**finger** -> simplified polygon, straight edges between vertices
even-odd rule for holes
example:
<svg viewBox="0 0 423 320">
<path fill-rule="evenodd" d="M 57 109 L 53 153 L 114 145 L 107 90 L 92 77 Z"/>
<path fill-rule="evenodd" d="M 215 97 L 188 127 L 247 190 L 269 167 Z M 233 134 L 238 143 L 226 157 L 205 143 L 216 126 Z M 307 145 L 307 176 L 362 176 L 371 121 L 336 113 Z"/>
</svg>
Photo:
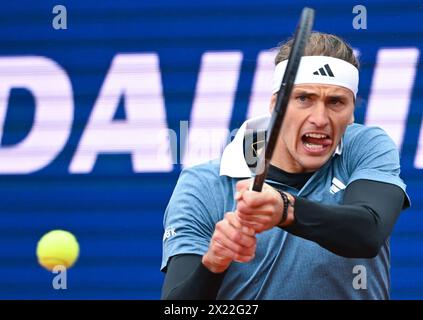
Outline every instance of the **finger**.
<svg viewBox="0 0 423 320">
<path fill-rule="evenodd" d="M 215 237 L 222 245 L 235 252 L 241 254 L 243 250 L 248 249 L 252 247 L 256 244 L 256 238 L 253 236 L 249 236 L 243 233 L 238 229 L 237 229 L 226 220 L 223 220 L 221 224 L 215 225 L 218 232 Z M 230 217 L 233 218 L 233 216 Z"/>
<path fill-rule="evenodd" d="M 242 194 L 242 199 L 249 207 L 254 208 L 261 206 L 265 204 L 274 204 L 275 200 L 273 193 L 269 191 L 265 192 L 260 192 L 245 190 Z"/>
<path fill-rule="evenodd" d="M 242 200 L 243 201 L 238 202 L 236 210 L 239 213 L 245 215 L 272 215 L 274 211 L 274 206 L 267 204 L 257 207 L 250 207 L 246 202 Z"/>
<path fill-rule="evenodd" d="M 254 191 L 250 191 L 248 190 L 244 192 L 243 191 L 243 195 L 242 199 L 248 207 L 253 208 L 259 207 L 260 206 L 266 203 L 266 198 L 264 193 L 260 192 L 260 193 Z"/>
<path fill-rule="evenodd" d="M 236 190 L 239 192 L 246 190 L 248 190 L 251 183 L 252 183 L 252 179 L 244 179 L 246 180 L 241 180 L 236 183 Z"/>
<path fill-rule="evenodd" d="M 258 216 L 254 214 L 245 214 L 241 212 L 239 212 L 238 215 L 239 219 L 242 225 L 243 224 L 246 222 L 253 223 L 253 222 L 257 222 L 259 216 Z"/>
<path fill-rule="evenodd" d="M 249 256 L 239 255 L 235 254 L 237 255 L 235 255 L 233 260 L 236 262 L 244 263 L 252 261 L 255 257 L 255 253 Z"/>
<path fill-rule="evenodd" d="M 272 223 L 272 216 L 270 215 L 249 215 L 247 214 L 245 215 L 241 213 L 240 212 L 239 217 L 241 223 L 247 222 L 251 224 L 258 224 L 267 225 L 271 223 Z"/>
<path fill-rule="evenodd" d="M 224 217 L 224 219 L 228 221 L 234 228 L 239 229 L 243 226 L 242 225 L 240 221 L 238 220 L 235 212 L 227 212 Z"/>
<path fill-rule="evenodd" d="M 237 253 L 241 254 L 243 250 L 253 248 L 256 244 L 256 240 L 255 236 L 251 236 L 247 235 L 239 230 L 240 229 L 227 229 L 225 233 L 224 232 L 224 236 L 228 242 L 228 248 L 231 249 Z M 255 234 L 255 232 L 253 228 L 247 226 L 243 227 L 248 229 Z"/>
<path fill-rule="evenodd" d="M 236 243 L 230 239 L 224 234 L 220 234 L 219 236 L 215 237 L 215 241 L 222 247 L 231 252 L 231 254 L 226 253 L 231 257 L 234 259 L 235 255 L 247 256 L 251 256 L 255 252 L 256 248 L 256 244 L 254 242 L 253 246 L 249 247 L 245 247 L 237 243 Z"/>
<path fill-rule="evenodd" d="M 239 220 L 243 227 L 247 227 L 248 229 L 248 231 L 245 230 L 247 229 L 243 229 L 247 232 L 244 232 L 244 233 L 248 232 L 248 235 L 254 235 L 254 237 L 256 233 L 255 229 L 256 230 L 254 223 L 254 222 L 247 220 L 243 219 L 239 216 L 237 214 L 237 219 Z"/>
<path fill-rule="evenodd" d="M 228 265 L 235 258 L 236 254 L 221 244 L 213 238 L 211 242 L 211 247 L 210 245 L 211 251 L 211 256 L 209 256 L 209 260 L 215 265 L 221 266 L 224 265 Z"/>
<path fill-rule="evenodd" d="M 231 212 L 226 214 L 225 217 L 232 226 L 237 230 L 241 230 L 242 233 L 248 236 L 253 237 L 255 236 L 255 232 L 254 229 L 248 226 L 242 224 L 239 218 L 236 213 Z"/>
<path fill-rule="evenodd" d="M 257 231 L 257 226 L 255 222 L 249 221 L 244 221 L 242 222 L 244 226 L 248 227 L 248 228 L 253 230 L 255 235 L 257 233 L 256 229 Z"/>
<path fill-rule="evenodd" d="M 266 214 L 266 212 L 272 207 L 266 204 L 262 205 L 263 206 L 252 207 L 243 199 L 239 201 L 238 201 L 236 209 L 237 212 L 240 212 L 244 214 L 248 214 L 252 215 L 259 214 Z"/>
<path fill-rule="evenodd" d="M 243 199 L 237 202 L 236 211 L 239 213 L 245 214 L 249 214 L 251 215 L 255 214 L 256 210 L 256 208 L 253 208 L 247 205 L 247 204 Z"/>
<path fill-rule="evenodd" d="M 260 233 L 273 227 L 273 223 L 270 217 L 264 216 L 244 216 L 240 215 L 239 218 L 242 224 L 249 227 L 250 228 L 254 229 L 255 233 Z"/>
</svg>

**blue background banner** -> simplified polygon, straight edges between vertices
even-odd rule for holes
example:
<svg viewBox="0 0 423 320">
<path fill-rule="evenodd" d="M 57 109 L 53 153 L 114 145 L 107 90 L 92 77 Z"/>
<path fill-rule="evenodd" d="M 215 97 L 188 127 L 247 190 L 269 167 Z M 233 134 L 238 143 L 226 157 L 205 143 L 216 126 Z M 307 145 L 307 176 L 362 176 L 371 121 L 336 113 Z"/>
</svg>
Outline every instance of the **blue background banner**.
<svg viewBox="0 0 423 320">
<path fill-rule="evenodd" d="M 88 163 L 85 157 L 91 145 L 105 144 L 114 137 L 103 131 L 84 141 L 95 107 L 113 110 L 112 120 L 118 124 L 138 115 L 141 120 L 134 126 L 148 126 L 149 118 L 175 131 L 178 141 L 185 139 L 180 131 L 181 122 L 192 118 L 205 53 L 236 53 L 241 56 L 226 129 L 236 129 L 248 116 L 259 54 L 272 48 L 292 34 L 304 5 L 316 8 L 315 30 L 337 34 L 347 40 L 359 53 L 361 64 L 359 95 L 355 116 L 358 123 L 380 124 L 398 137 L 403 175 L 413 206 L 401 215 L 391 238 L 392 299 L 423 299 L 423 219 L 423 161 L 418 156 L 423 150 L 423 138 L 419 138 L 422 120 L 423 80 L 421 53 L 423 46 L 423 3 L 419 1 L 371 1 L 363 4 L 367 10 L 367 29 L 355 29 L 353 7 L 358 3 L 351 1 L 282 1 L 278 0 L 152 1 L 20 1 L 4 1 L 0 15 L 0 298 L 51 299 L 159 299 L 163 276 L 160 271 L 163 232 L 162 221 L 164 211 L 182 167 L 180 162 L 154 169 L 143 167 L 143 154 L 140 150 L 140 166 L 135 165 L 133 154 L 122 147 L 98 153 L 92 166 L 82 170 L 76 163 L 79 154 L 82 163 Z M 55 275 L 39 267 L 35 254 L 37 242 L 43 234 L 54 229 L 69 229 L 78 239 L 81 249 L 78 263 L 69 270 L 66 290 L 54 290 L 51 283 Z M 37 127 L 41 102 L 51 106 L 51 118 L 44 121 L 50 135 L 18 156 L 14 153 Z M 118 57 L 141 57 L 152 60 L 142 70 L 158 71 L 127 83 L 140 85 L 140 94 L 131 94 L 139 89 L 117 90 L 138 71 L 128 62 L 119 70 Z M 391 61 L 396 61 L 398 90 L 392 90 L 375 71 L 379 60 L 381 74 L 388 69 L 381 63 L 383 50 L 397 54 Z M 59 3 L 67 9 L 67 29 L 54 29 L 52 8 Z M 142 107 L 149 98 L 163 103 L 164 113 L 153 115 L 152 107 Z M 35 63 L 24 66 L 32 57 L 42 57 L 51 70 Z M 51 159 L 31 170 L 37 156 L 46 156 L 51 153 Z M 137 136 L 141 144 L 149 139 L 135 130 L 121 137 Z M 21 77 L 31 77 L 34 88 L 19 82 Z M 219 113 L 219 99 L 211 95 L 209 99 Z M 127 105 L 138 105 L 143 111 L 136 115 Z M 150 81 L 152 90 L 161 89 L 149 97 Z M 378 83 L 387 89 L 377 91 Z M 61 147 L 53 147 L 55 140 Z"/>
</svg>

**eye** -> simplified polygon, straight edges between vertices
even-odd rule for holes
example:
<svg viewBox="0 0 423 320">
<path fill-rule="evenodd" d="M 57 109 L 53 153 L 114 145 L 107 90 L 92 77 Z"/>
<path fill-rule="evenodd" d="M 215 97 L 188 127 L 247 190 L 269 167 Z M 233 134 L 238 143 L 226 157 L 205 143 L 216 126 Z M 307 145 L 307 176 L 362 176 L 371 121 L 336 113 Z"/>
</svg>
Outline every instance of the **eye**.
<svg viewBox="0 0 423 320">
<path fill-rule="evenodd" d="M 331 105 L 337 106 L 340 105 L 338 106 L 344 105 L 343 99 L 342 101 L 340 98 L 330 98 L 328 102 Z"/>
<path fill-rule="evenodd" d="M 295 98 L 300 102 L 307 102 L 310 98 L 308 96 L 304 95 L 299 95 Z"/>
</svg>

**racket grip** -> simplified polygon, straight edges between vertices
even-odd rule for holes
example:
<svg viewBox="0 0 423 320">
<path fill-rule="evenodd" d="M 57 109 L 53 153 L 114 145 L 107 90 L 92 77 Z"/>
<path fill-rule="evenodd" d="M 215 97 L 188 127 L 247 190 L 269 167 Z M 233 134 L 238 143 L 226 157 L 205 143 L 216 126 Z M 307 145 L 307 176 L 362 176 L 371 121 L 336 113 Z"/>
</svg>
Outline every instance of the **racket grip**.
<svg viewBox="0 0 423 320">
<path fill-rule="evenodd" d="M 256 175 L 254 179 L 252 184 L 250 186 L 250 190 L 258 192 L 261 192 L 262 190 L 263 185 L 265 180 L 265 174 L 258 174 L 260 175 Z"/>
</svg>

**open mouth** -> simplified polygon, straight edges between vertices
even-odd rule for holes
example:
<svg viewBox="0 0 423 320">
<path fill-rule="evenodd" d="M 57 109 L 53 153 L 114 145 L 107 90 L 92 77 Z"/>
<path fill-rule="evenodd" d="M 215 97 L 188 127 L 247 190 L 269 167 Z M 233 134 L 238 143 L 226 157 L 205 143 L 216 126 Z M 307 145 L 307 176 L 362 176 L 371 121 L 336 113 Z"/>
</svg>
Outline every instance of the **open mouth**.
<svg viewBox="0 0 423 320">
<path fill-rule="evenodd" d="M 304 147 L 309 153 L 318 154 L 319 154 L 329 149 L 332 143 L 332 140 L 330 136 L 324 133 L 311 132 L 305 134 L 301 137 L 302 143 Z"/>
</svg>

